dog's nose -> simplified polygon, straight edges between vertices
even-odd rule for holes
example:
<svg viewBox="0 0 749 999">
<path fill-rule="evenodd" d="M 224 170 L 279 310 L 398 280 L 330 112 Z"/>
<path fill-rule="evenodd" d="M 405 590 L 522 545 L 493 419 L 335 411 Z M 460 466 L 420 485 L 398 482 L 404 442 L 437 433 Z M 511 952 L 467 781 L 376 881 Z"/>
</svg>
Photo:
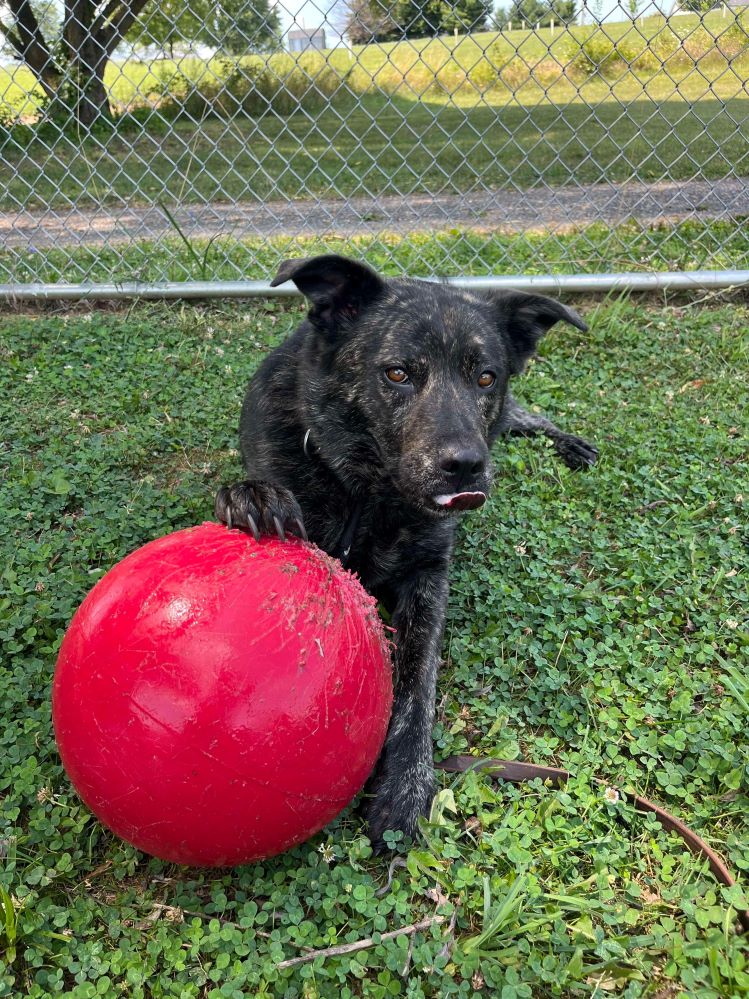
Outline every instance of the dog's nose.
<svg viewBox="0 0 749 999">
<path fill-rule="evenodd" d="M 444 449 L 440 457 L 440 469 L 456 479 L 462 481 L 468 480 L 478 475 L 484 470 L 485 460 L 483 453 L 475 448 L 451 447 Z"/>
</svg>

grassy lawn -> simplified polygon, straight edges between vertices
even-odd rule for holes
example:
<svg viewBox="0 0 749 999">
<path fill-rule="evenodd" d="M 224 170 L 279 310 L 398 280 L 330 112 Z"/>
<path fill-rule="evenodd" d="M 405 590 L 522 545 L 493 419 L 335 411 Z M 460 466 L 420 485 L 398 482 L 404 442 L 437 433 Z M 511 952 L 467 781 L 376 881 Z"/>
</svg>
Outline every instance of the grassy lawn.
<svg viewBox="0 0 749 999">
<path fill-rule="evenodd" d="M 586 38 L 633 36 L 644 51 L 658 40 L 664 19 L 647 19 L 643 27 L 617 24 L 559 32 L 522 32 L 366 46 L 357 52 L 355 66 L 347 50 L 336 50 L 296 72 L 295 113 L 202 117 L 202 111 L 170 122 L 157 113 L 85 139 L 74 134 L 17 141 L 13 131 L 0 132 L 0 154 L 9 167 L 0 187 L 0 210 L 106 204 L 298 198 L 316 194 L 408 193 L 412 191 L 459 192 L 478 187 L 528 187 L 540 182 L 553 184 L 712 177 L 749 173 L 749 57 L 745 46 L 737 54 L 723 55 L 711 37 L 725 31 L 741 32 L 734 22 L 711 14 L 701 28 L 696 16 L 672 18 L 669 29 L 686 45 L 693 34 L 707 53 L 648 72 L 620 62 L 602 77 L 563 74 Z M 135 62 L 111 65 L 108 79 L 114 101 L 125 108 L 139 89 L 144 99 L 179 67 L 162 61 L 158 66 Z M 7 103 L 18 107 L 22 91 L 32 86 L 21 70 L 0 82 Z M 183 60 L 178 69 L 193 81 L 220 70 L 193 58 Z M 322 72 L 339 85 L 321 96 L 310 79 Z"/>
<path fill-rule="evenodd" d="M 597 95 L 570 103 L 463 107 L 445 103 L 411 102 L 399 97 L 366 97 L 355 106 L 333 108 L 312 117 L 303 112 L 287 117 L 208 119 L 197 130 L 193 122 L 178 122 L 167 132 L 160 121 L 153 128 L 79 141 L 67 135 L 49 148 L 40 140 L 22 149 L 7 149 L 6 160 L 11 167 L 0 188 L 0 210 L 32 208 L 158 203 L 184 203 L 322 195 L 349 195 L 421 192 L 458 192 L 476 187 L 531 186 L 541 181 L 551 184 L 718 177 L 749 170 L 749 98 L 687 100 L 671 86 L 668 97 L 624 100 Z"/>
<path fill-rule="evenodd" d="M 407 42 L 391 42 L 354 47 L 357 59 L 365 69 L 374 74 L 386 62 L 406 57 L 407 47 L 418 53 L 425 63 L 443 62 L 448 58 L 463 68 L 470 69 L 488 48 L 494 45 L 499 46 L 501 54 L 510 59 L 516 52 L 531 62 L 543 59 L 550 53 L 562 58 L 565 52 L 565 45 L 572 39 L 578 43 L 593 34 L 600 34 L 617 41 L 628 37 L 652 40 L 669 27 L 683 38 L 688 38 L 702 28 L 717 40 L 735 23 L 736 13 L 730 12 L 724 17 L 721 11 L 712 11 L 702 15 L 682 13 L 666 18 L 661 15 L 650 15 L 633 23 L 630 19 L 603 22 L 599 25 L 572 26 L 563 29 L 557 24 L 554 30 L 549 27 L 534 29 L 516 28 L 510 31 L 496 32 L 479 32 L 458 37 L 446 36 L 435 39 L 414 39 Z"/>
<path fill-rule="evenodd" d="M 397 268 L 398 272 L 421 276 L 441 275 L 532 274 L 582 272 L 720 269 L 749 268 L 749 243 L 746 227 L 736 223 L 690 221 L 679 224 L 650 227 L 632 223 L 611 228 L 598 224 L 565 234 L 534 232 L 514 235 L 492 234 L 467 230 L 453 230 L 433 236 L 422 233 L 353 237 L 247 239 L 221 238 L 209 244 L 206 240 L 190 240 L 190 250 L 177 236 L 159 241 L 68 249 L 15 251 L 0 249 L 0 271 L 19 283 L 67 281 L 78 282 L 270 279 L 286 257 L 331 252 L 362 255 L 380 269 Z"/>
<path fill-rule="evenodd" d="M 749 450 L 742 422 L 747 390 L 749 309 L 744 301 L 657 305 L 634 301 L 580 302 L 591 331 L 555 330 L 517 389 L 523 399 L 601 446 L 600 462 L 589 474 L 570 474 L 539 441 L 514 442 L 496 447 L 497 483 L 491 502 L 464 520 L 454 563 L 435 738 L 437 756 L 460 752 L 558 763 L 579 775 L 562 791 L 536 784 L 516 789 L 477 775 L 442 779 L 441 810 L 402 851 L 405 867 L 372 858 L 363 829 L 349 810 L 311 842 L 276 860 L 231 871 L 184 870 L 150 859 L 113 838 L 80 804 L 60 767 L 50 726 L 49 685 L 62 633 L 84 594 L 115 561 L 150 539 L 209 517 L 215 487 L 238 474 L 236 427 L 244 383 L 261 357 L 299 321 L 301 305 L 135 306 L 126 310 L 0 314 L 0 418 L 5 429 L 0 468 L 0 759 L 0 909 L 0 996 L 245 997 L 415 997 L 690 996 L 711 999 L 749 994 L 747 954 L 732 928 L 736 908 L 748 905 L 743 891 L 722 889 L 680 841 L 621 801 L 608 804 L 593 777 L 646 794 L 677 814 L 719 850 L 740 879 L 749 875 L 747 706 Z M 279 969 L 278 962 L 317 949 L 369 937 L 373 945 L 355 954 Z M 380 935 L 436 913 L 446 920 L 410 938 Z"/>
</svg>

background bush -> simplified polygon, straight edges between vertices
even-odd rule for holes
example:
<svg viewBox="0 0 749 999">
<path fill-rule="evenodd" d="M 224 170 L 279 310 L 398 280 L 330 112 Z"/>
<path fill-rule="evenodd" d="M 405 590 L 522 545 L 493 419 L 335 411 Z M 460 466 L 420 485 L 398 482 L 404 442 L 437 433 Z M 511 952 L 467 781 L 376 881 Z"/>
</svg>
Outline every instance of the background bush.
<svg viewBox="0 0 749 999">
<path fill-rule="evenodd" d="M 610 36 L 605 29 L 593 29 L 589 35 L 581 40 L 566 39 L 560 60 L 575 73 L 585 75 L 599 74 L 610 77 L 620 76 L 630 70 L 647 74 L 654 74 L 663 68 L 669 72 L 692 71 L 696 65 L 706 66 L 708 61 L 713 65 L 739 59 L 749 53 L 749 34 L 746 17 L 738 17 L 721 34 L 715 34 L 702 25 L 677 31 L 668 24 L 650 37 L 634 26 L 622 36 Z"/>
<path fill-rule="evenodd" d="M 284 116 L 302 108 L 308 111 L 318 111 L 349 92 L 346 82 L 347 73 L 341 73 L 334 69 L 321 53 L 309 52 L 296 56 L 280 53 L 267 58 L 254 56 L 234 61 L 218 60 L 208 65 L 203 73 L 196 78 L 171 65 L 157 73 L 157 85 L 145 95 L 137 98 L 126 109 L 130 111 L 149 105 L 170 117 L 188 116 L 197 120 L 209 116 L 233 117 L 238 114 L 261 116 L 269 112 Z"/>
</svg>

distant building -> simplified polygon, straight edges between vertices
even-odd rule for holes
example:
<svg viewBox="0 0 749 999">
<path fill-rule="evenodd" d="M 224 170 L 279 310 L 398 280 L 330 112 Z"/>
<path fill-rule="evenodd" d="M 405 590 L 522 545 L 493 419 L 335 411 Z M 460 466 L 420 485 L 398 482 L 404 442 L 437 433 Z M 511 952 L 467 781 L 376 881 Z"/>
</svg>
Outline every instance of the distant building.
<svg viewBox="0 0 749 999">
<path fill-rule="evenodd" d="M 299 28 L 288 31 L 287 40 L 288 50 L 292 52 L 302 52 L 309 49 L 314 49 L 321 50 L 326 48 L 326 38 L 324 28 L 312 29 Z"/>
</svg>

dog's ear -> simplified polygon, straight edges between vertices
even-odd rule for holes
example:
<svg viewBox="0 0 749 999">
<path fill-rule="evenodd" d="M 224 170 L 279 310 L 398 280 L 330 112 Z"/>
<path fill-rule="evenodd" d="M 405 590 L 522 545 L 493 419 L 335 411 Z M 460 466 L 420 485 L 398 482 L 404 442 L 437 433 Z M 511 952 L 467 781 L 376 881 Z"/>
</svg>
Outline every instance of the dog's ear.
<svg viewBox="0 0 749 999">
<path fill-rule="evenodd" d="M 276 276 L 271 282 L 271 288 L 291 280 L 311 303 L 309 317 L 316 325 L 333 328 L 343 319 L 353 319 L 380 294 L 384 287 L 384 281 L 367 265 L 338 255 L 329 254 L 310 258 L 287 259 L 281 266 Z"/>
<path fill-rule="evenodd" d="M 491 292 L 490 298 L 495 308 L 498 322 L 506 337 L 509 349 L 511 370 L 514 375 L 522 372 L 527 361 L 534 352 L 539 341 L 556 322 L 564 320 L 584 332 L 589 328 L 576 311 L 555 300 L 539 294 L 516 291 Z"/>
</svg>

